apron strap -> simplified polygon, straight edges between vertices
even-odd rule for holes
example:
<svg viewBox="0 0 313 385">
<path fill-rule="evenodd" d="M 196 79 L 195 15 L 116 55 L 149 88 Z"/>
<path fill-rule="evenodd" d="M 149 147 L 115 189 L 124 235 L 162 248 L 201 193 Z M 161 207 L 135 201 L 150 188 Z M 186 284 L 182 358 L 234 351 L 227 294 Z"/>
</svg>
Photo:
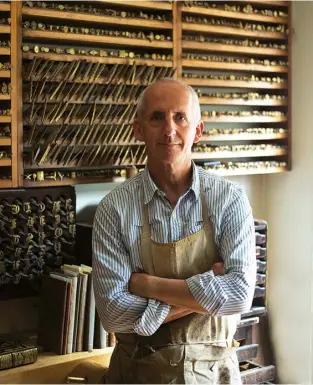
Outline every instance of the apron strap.
<svg viewBox="0 0 313 385">
<path fill-rule="evenodd" d="M 144 204 L 143 198 L 142 200 L 142 236 L 147 237 L 150 239 L 151 237 L 151 232 L 149 222 L 148 208 L 146 204 Z"/>
<path fill-rule="evenodd" d="M 211 230 L 212 226 L 211 222 L 208 215 L 208 209 L 205 197 L 205 193 L 202 184 L 200 184 L 200 192 L 202 208 L 202 217 L 204 225 L 204 230 L 205 228 L 206 234 L 208 229 Z"/>
</svg>

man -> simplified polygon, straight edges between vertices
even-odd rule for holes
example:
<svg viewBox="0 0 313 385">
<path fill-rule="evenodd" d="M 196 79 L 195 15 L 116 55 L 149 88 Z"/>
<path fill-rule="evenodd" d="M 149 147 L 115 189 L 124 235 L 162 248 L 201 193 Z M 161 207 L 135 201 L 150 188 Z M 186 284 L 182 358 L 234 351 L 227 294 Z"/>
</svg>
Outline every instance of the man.
<svg viewBox="0 0 313 385">
<path fill-rule="evenodd" d="M 240 375 L 233 338 L 240 314 L 250 308 L 253 296 L 256 271 L 254 223 L 251 208 L 246 196 L 240 187 L 223 178 L 213 175 L 196 166 L 192 161 L 192 146 L 200 140 L 204 125 L 202 121 L 198 97 L 191 87 L 179 81 L 165 79 L 148 86 L 140 98 L 134 128 L 134 135 L 140 141 L 145 143 L 148 160 L 145 170 L 122 184 L 106 196 L 98 206 L 94 222 L 93 237 L 93 272 L 96 303 L 103 326 L 107 331 L 116 333 L 117 344 L 113 353 L 106 383 L 240 383 Z"/>
</svg>

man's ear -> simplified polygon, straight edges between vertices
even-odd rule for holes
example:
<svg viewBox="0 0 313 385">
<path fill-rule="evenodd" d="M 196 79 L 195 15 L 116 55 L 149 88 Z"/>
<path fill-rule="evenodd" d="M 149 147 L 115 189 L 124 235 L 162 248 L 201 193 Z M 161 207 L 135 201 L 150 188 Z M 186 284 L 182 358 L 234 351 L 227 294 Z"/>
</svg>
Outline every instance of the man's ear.
<svg viewBox="0 0 313 385">
<path fill-rule="evenodd" d="M 202 120 L 200 120 L 200 121 L 196 128 L 196 134 L 194 139 L 194 143 L 198 143 L 202 135 L 204 127 L 204 124 Z"/>
<path fill-rule="evenodd" d="M 141 126 L 136 118 L 133 123 L 133 130 L 135 138 L 139 141 L 143 142 L 144 140 L 144 138 L 142 132 Z"/>
</svg>

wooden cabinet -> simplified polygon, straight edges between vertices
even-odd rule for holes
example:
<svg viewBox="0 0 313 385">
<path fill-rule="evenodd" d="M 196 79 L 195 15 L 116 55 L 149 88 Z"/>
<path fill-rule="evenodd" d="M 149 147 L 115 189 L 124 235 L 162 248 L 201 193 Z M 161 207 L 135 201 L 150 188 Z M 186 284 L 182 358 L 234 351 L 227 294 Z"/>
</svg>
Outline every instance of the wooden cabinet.
<svg viewBox="0 0 313 385">
<path fill-rule="evenodd" d="M 129 175 L 126 170 L 142 169 L 146 160 L 145 146 L 132 138 L 132 126 L 138 98 L 143 89 L 157 79 L 171 76 L 185 82 L 195 89 L 199 97 L 205 129 L 202 139 L 193 149 L 193 157 L 196 162 L 211 171 L 223 175 L 240 175 L 284 172 L 291 168 L 290 62 L 291 54 L 291 7 L 289 2 L 261 1 L 235 1 L 228 5 L 220 2 L 187 1 L 175 2 L 128 1 L 66 2 L 61 3 L 27 1 L 1 4 L 1 13 L 11 13 L 11 26 L 0 25 L 0 33 L 11 37 L 11 47 L 0 47 L 4 55 L 11 55 L 11 68 L 2 72 L 4 77 L 11 77 L 12 89 L 11 95 L 3 97 L 0 104 L 12 102 L 12 115 L 0 117 L 11 129 L 11 136 L 0 136 L 0 146 L 8 150 L 12 157 L 2 157 L 0 161 L 5 179 L 0 179 L 0 187 L 44 186 L 124 180 Z"/>
</svg>

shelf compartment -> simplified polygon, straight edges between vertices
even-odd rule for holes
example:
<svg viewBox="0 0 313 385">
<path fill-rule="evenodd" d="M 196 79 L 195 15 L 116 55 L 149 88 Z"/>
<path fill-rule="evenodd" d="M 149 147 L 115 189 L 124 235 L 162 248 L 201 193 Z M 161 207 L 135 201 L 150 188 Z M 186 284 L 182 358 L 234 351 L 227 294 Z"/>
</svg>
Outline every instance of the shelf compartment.
<svg viewBox="0 0 313 385">
<path fill-rule="evenodd" d="M 254 116 L 243 117 L 245 116 L 237 117 L 232 116 L 214 117 L 205 117 L 205 116 L 201 118 L 204 122 L 215 123 L 270 123 L 287 122 L 287 118 L 285 117 L 280 117 L 260 116 Z"/>
<path fill-rule="evenodd" d="M 38 9 L 23 7 L 22 12 L 23 16 L 35 16 L 44 18 L 48 18 L 49 20 L 54 19 L 73 21 L 77 21 L 95 23 L 103 25 L 106 24 L 117 25 L 119 26 L 123 24 L 123 21 L 127 20 L 127 26 L 131 26 L 144 28 L 167 29 L 172 29 L 173 25 L 171 22 L 167 21 L 151 20 L 139 19 L 134 19 L 100 15 L 91 15 L 86 13 L 66 12 L 54 10 Z"/>
<path fill-rule="evenodd" d="M 248 72 L 252 72 L 275 73 L 288 73 L 288 67 L 280 66 L 268 66 L 253 64 L 230 63 L 224 62 L 211 62 L 203 60 L 199 60 L 183 59 L 182 62 L 182 66 L 186 68 L 212 69 L 219 70 L 237 71 Z"/>
<path fill-rule="evenodd" d="M 1 158 L 0 161 L 0 167 L 7 167 L 12 165 L 12 160 L 9 158 Z"/>
<path fill-rule="evenodd" d="M 0 137 L 0 146 L 10 146 L 12 142 L 10 137 Z"/>
<path fill-rule="evenodd" d="M 217 9 L 201 7 L 194 6 L 190 7 L 186 6 L 182 6 L 181 10 L 185 13 L 194 14 L 205 15 L 209 16 L 227 18 L 243 20 L 248 20 L 267 23 L 284 24 L 288 24 L 288 17 L 284 18 L 285 17 L 277 17 L 269 16 L 254 14 L 249 14 L 241 12 L 228 11 Z"/>
<path fill-rule="evenodd" d="M 184 82 L 185 82 L 189 85 L 194 86 L 210 87 L 231 88 L 236 88 L 259 89 L 288 89 L 288 82 L 279 83 L 259 82 L 234 80 L 223 80 L 207 79 L 187 78 L 183 78 Z"/>
<path fill-rule="evenodd" d="M 11 30 L 11 27 L 6 25 L 0 25 L 0 34 L 10 34 Z"/>
<path fill-rule="evenodd" d="M 239 151 L 233 152 L 229 151 L 209 152 L 208 153 L 204 152 L 193 152 L 192 158 L 196 161 L 215 159 L 244 158 L 250 158 L 255 157 L 259 158 L 262 157 L 282 156 L 287 155 L 287 150 L 280 150 L 274 149 L 276 150 L 258 151 Z"/>
<path fill-rule="evenodd" d="M 159 49 L 173 49 L 173 42 L 169 41 L 156 41 L 150 42 L 149 40 L 118 37 L 106 36 L 100 36 L 81 34 L 66 33 L 53 31 L 39 31 L 27 29 L 23 29 L 23 37 L 50 40 L 60 40 L 70 42 L 84 42 L 96 44 L 105 44 L 125 46 L 139 46 L 152 48 Z"/>
<path fill-rule="evenodd" d="M 200 104 L 207 105 L 233 105 L 254 106 L 287 106 L 287 99 L 283 100 L 261 100 L 253 99 L 255 100 L 233 99 L 226 99 L 222 98 L 206 97 L 204 96 L 199 98 L 200 102 Z"/>
<path fill-rule="evenodd" d="M 249 54 L 263 56 L 288 56 L 288 51 L 286 50 L 270 48 L 265 48 L 251 47 L 222 44 L 205 42 L 182 41 L 182 49 L 191 49 L 194 51 L 202 51 L 221 52 L 225 53 L 226 52 L 238 54 Z"/>
<path fill-rule="evenodd" d="M 35 58 L 40 58 L 45 60 L 64 61 L 71 61 L 80 60 L 88 62 L 98 63 L 115 64 L 127 64 L 131 65 L 135 62 L 137 66 L 142 65 L 149 65 L 147 66 L 153 65 L 157 67 L 172 67 L 173 63 L 172 61 L 166 60 L 139 59 L 133 58 L 117 58 L 105 57 L 93 56 L 77 55 L 46 53 L 37 53 L 39 54 L 33 53 L 28 52 L 23 54 L 23 59 L 33 60 Z"/>
<path fill-rule="evenodd" d="M 274 133 L 272 134 L 240 134 L 210 135 L 204 134 L 202 135 L 199 143 L 204 142 L 211 142 L 232 141 L 239 141 L 270 140 L 280 140 L 289 138 L 287 133 Z"/>
<path fill-rule="evenodd" d="M 251 31 L 237 28 L 229 27 L 224 27 L 213 25 L 200 24 L 183 22 L 182 27 L 183 32 L 185 31 L 200 32 L 216 34 L 222 35 L 241 36 L 252 38 L 264 39 L 275 40 L 287 40 L 288 36 L 285 34 L 277 32 Z"/>
</svg>

